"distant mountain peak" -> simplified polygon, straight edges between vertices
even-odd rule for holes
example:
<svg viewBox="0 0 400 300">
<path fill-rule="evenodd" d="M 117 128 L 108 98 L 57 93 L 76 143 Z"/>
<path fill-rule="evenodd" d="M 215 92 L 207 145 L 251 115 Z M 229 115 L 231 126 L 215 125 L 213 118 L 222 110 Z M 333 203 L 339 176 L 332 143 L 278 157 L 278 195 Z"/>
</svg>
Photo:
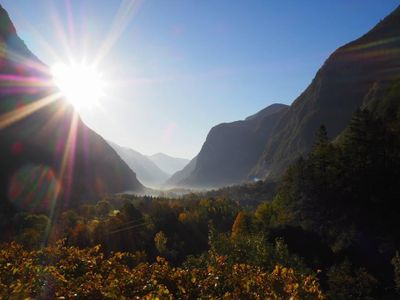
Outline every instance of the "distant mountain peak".
<svg viewBox="0 0 400 300">
<path fill-rule="evenodd" d="M 115 143 L 108 141 L 108 142 L 114 149 L 118 154 L 136 174 L 140 182 L 144 184 L 145 186 L 153 188 L 158 188 L 168 179 L 169 175 L 158 167 L 150 158 L 143 154 L 139 152 L 128 147 L 119 146 Z"/>
<path fill-rule="evenodd" d="M 154 162 L 158 167 L 166 173 L 170 175 L 171 175 L 178 171 L 183 169 L 189 162 L 190 161 L 189 159 L 173 157 L 164 153 L 158 152 L 158 153 L 148 156 L 148 158 Z"/>
<path fill-rule="evenodd" d="M 162 152 L 157 152 L 157 153 L 150 155 L 147 156 L 150 157 L 166 157 L 176 159 L 190 160 L 189 159 L 178 157 L 177 157 L 170 155 L 167 154 Z"/>
</svg>

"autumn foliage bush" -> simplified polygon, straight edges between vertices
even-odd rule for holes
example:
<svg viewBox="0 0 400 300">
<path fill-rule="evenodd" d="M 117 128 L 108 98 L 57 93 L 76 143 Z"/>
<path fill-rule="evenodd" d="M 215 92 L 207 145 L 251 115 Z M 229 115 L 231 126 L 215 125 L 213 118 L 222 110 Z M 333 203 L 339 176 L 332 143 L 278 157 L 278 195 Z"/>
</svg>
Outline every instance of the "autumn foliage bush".
<svg viewBox="0 0 400 300">
<path fill-rule="evenodd" d="M 268 272 L 259 267 L 246 264 L 229 264 L 224 256 L 219 256 L 209 253 L 212 257 L 208 266 L 202 267 L 174 267 L 163 258 L 158 257 L 155 263 L 146 263 L 143 252 L 133 253 L 111 253 L 108 257 L 103 254 L 99 246 L 82 249 L 66 246 L 63 242 L 59 242 L 55 245 L 38 250 L 29 251 L 15 243 L 6 244 L 1 247 L 0 254 L 0 299 L 145 299 L 303 299 L 324 299 L 315 276 L 299 274 L 292 269 L 277 265 L 272 272 Z"/>
</svg>

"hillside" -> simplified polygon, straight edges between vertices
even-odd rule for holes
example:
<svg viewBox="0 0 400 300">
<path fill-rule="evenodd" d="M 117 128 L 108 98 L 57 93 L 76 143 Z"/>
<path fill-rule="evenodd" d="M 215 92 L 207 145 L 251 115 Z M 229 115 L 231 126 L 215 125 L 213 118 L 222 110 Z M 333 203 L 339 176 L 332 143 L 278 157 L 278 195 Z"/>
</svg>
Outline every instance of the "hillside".
<svg viewBox="0 0 400 300">
<path fill-rule="evenodd" d="M 180 186 L 203 188 L 216 187 L 241 183 L 246 180 L 248 174 L 257 162 L 276 124 L 288 107 L 282 104 L 274 104 L 243 120 L 230 123 L 219 124 L 211 129 L 201 150 L 196 159 L 196 165 L 192 162 L 190 166 L 191 170 L 187 167 L 182 177 L 182 173 L 173 176 L 169 183 L 174 183 Z M 175 177 L 180 177 L 178 182 Z"/>
<path fill-rule="evenodd" d="M 70 207 L 83 202 L 89 202 L 102 195 L 117 192 L 141 190 L 142 186 L 135 175 L 103 138 L 85 125 L 71 105 L 57 95 L 58 91 L 53 86 L 48 68 L 33 55 L 19 37 L 6 11 L 0 7 L 0 40 L 2 44 L 0 75 L 2 79 L 0 98 L 0 158 L 2 162 L 0 173 L 0 196 L 3 201 L 3 206 L 11 203 L 14 207 L 38 210 L 47 210 L 56 206 Z"/>
<path fill-rule="evenodd" d="M 249 175 L 263 177 L 268 175 L 273 177 L 280 176 L 288 165 L 301 155 L 305 154 L 311 149 L 317 128 L 323 123 L 328 129 L 330 137 L 334 138 L 341 133 L 348 123 L 353 113 L 362 105 L 364 100 L 373 89 L 376 82 L 387 83 L 399 78 L 400 52 L 400 8 L 398 8 L 366 34 L 358 39 L 336 50 L 327 60 L 318 72 L 312 82 L 307 88 L 293 103 L 279 121 L 257 165 Z"/>
<path fill-rule="evenodd" d="M 196 156 L 181 170 L 175 173 L 165 182 L 165 186 L 168 187 L 178 187 L 182 185 L 181 182 L 191 175 L 190 174 L 196 169 L 197 156 Z"/>
<path fill-rule="evenodd" d="M 146 186 L 156 188 L 160 186 L 168 179 L 169 175 L 162 170 L 151 160 L 146 156 L 132 149 L 125 147 L 123 147 L 111 142 L 108 142 L 118 154 L 136 174 L 141 183 L 142 183 Z"/>
<path fill-rule="evenodd" d="M 239 183 L 265 177 L 277 178 L 282 175 L 287 166 L 301 156 L 309 152 L 313 144 L 315 132 L 322 123 L 329 129 L 330 138 L 335 138 L 343 131 L 356 109 L 364 105 L 366 100 L 376 88 L 376 84 L 388 84 L 399 77 L 400 47 L 400 9 L 398 8 L 362 37 L 336 50 L 326 61 L 307 88 L 291 105 L 269 119 L 262 116 L 271 108 L 265 109 L 243 121 L 221 124 L 211 130 L 196 160 L 196 166 L 191 165 L 190 169 L 172 176 L 168 184 L 191 187 L 215 187 Z"/>
<path fill-rule="evenodd" d="M 148 158 L 156 164 L 161 170 L 169 175 L 171 175 L 178 171 L 182 170 L 189 162 L 190 160 L 182 158 L 173 157 L 165 154 L 163 153 L 157 153 L 153 155 L 149 155 Z"/>
</svg>

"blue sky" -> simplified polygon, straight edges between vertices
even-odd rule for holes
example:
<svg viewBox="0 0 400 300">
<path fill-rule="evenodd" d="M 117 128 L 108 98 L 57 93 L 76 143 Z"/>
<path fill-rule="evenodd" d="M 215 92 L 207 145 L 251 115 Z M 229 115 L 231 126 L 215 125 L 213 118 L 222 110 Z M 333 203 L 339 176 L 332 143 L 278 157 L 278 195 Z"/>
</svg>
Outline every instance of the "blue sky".
<svg viewBox="0 0 400 300">
<path fill-rule="evenodd" d="M 275 102 L 290 104 L 305 89 L 327 57 L 338 47 L 362 35 L 393 10 L 400 2 L 388 0 L 302 0 L 273 1 L 265 0 L 147 0 L 142 1 L 92 0 L 0 0 L 1 4 L 9 13 L 20 35 L 32 51 L 47 65 L 68 61 L 71 56 L 76 60 L 94 60 L 104 44 L 109 45 L 97 67 L 107 84 L 106 94 L 101 100 L 101 108 L 87 109 L 80 111 L 83 120 L 103 137 L 146 154 L 161 152 L 176 156 L 191 158 L 198 153 L 211 127 L 219 123 L 242 119 Z"/>
</svg>

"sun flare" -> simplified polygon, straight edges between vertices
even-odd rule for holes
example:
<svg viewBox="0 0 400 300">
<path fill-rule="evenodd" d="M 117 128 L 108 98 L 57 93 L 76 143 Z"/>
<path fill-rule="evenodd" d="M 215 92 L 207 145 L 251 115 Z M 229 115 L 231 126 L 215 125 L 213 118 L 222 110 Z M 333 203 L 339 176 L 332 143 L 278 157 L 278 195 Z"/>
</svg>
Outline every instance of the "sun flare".
<svg viewBox="0 0 400 300">
<path fill-rule="evenodd" d="M 97 71 L 95 67 L 83 64 L 78 64 L 68 65 L 59 63 L 52 66 L 51 70 L 54 82 L 60 90 L 63 96 L 78 110 L 85 108 L 89 108 L 89 109 L 98 104 L 99 99 L 104 95 L 104 85 L 101 74 Z"/>
</svg>

